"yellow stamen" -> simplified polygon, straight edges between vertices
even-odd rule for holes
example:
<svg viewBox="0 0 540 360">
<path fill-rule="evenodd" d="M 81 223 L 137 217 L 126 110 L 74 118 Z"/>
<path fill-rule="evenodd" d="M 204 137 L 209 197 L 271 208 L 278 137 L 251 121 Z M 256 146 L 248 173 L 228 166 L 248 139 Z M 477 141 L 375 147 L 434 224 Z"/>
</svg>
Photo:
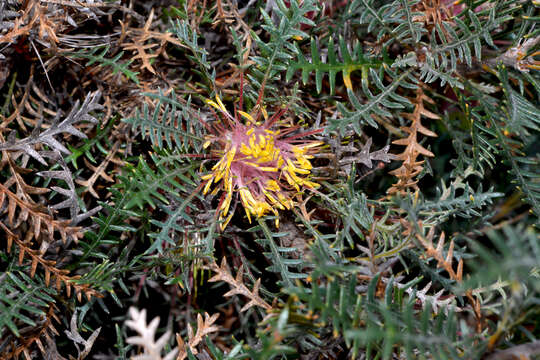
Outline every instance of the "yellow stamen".
<svg viewBox="0 0 540 360">
<path fill-rule="evenodd" d="M 216 97 L 215 98 L 218 103 L 220 108 L 223 112 L 227 112 L 226 108 L 225 107 L 220 98 L 216 95 Z"/>
<path fill-rule="evenodd" d="M 252 123 L 256 122 L 255 121 L 251 115 L 247 113 L 242 111 L 238 111 L 239 114 L 248 120 Z M 254 130 L 252 129 L 251 129 L 249 130 Z M 250 135 L 249 133 L 248 135 Z"/>
<path fill-rule="evenodd" d="M 227 166 L 226 164 L 227 169 L 229 169 L 236 153 L 236 147 L 234 147 L 228 152 L 227 157 Z"/>
<path fill-rule="evenodd" d="M 305 145 L 303 145 L 301 149 L 311 148 L 319 146 L 325 143 L 320 141 L 315 141 L 315 142 Z"/>
<path fill-rule="evenodd" d="M 215 102 L 209 99 L 206 99 L 205 102 L 218 110 L 222 110 L 219 105 Z"/>
<path fill-rule="evenodd" d="M 260 170 L 270 172 L 277 172 L 278 170 L 277 168 L 273 167 L 258 167 Z"/>
<path fill-rule="evenodd" d="M 222 232 L 224 230 L 232 218 L 234 214 L 235 213 L 231 213 L 220 226 Z"/>
<path fill-rule="evenodd" d="M 276 192 L 280 190 L 280 188 L 278 184 L 275 180 L 268 180 L 266 185 L 267 189 L 271 190 Z"/>
<path fill-rule="evenodd" d="M 231 193 L 227 193 L 227 195 L 225 199 L 221 208 L 222 211 L 221 216 L 226 216 L 228 212 L 232 199 L 232 191 Z"/>
<path fill-rule="evenodd" d="M 214 180 L 216 183 L 220 181 L 221 179 L 225 174 L 226 173 L 222 171 L 218 171 L 217 170 L 216 175 Z"/>
<path fill-rule="evenodd" d="M 251 223 L 251 221 L 250 212 L 249 212 L 247 207 L 244 205 L 246 207 L 244 207 L 246 214 L 246 215 L 248 219 L 249 223 Z"/>
<path fill-rule="evenodd" d="M 212 183 L 212 177 L 211 177 L 205 186 L 203 190 L 203 195 L 206 195 L 209 190 Z"/>
<path fill-rule="evenodd" d="M 292 186 L 298 191 L 299 191 L 299 187 L 297 182 L 295 181 L 294 181 L 289 172 L 283 172 L 284 175 L 288 183 Z"/>
<path fill-rule="evenodd" d="M 242 143 L 241 147 L 240 148 L 241 153 L 245 155 L 251 155 L 252 153 L 251 149 L 244 144 Z"/>
</svg>

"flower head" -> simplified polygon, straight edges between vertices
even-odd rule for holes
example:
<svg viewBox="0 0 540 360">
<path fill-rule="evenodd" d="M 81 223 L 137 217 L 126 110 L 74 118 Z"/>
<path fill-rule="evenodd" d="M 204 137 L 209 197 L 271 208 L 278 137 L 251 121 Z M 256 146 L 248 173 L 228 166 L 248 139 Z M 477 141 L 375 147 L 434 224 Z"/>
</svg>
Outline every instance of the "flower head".
<svg viewBox="0 0 540 360">
<path fill-rule="evenodd" d="M 214 143 L 213 153 L 219 160 L 212 168 L 210 173 L 201 177 L 206 183 L 203 191 L 206 195 L 214 185 L 213 194 L 223 189 L 224 197 L 219 208 L 220 219 L 225 219 L 222 228 L 226 226 L 233 214 L 229 210 L 235 193 L 237 193 L 250 223 L 252 217 L 261 217 L 269 213 L 278 214 L 278 209 L 290 209 L 294 204 L 293 195 L 299 193 L 303 187 L 314 188 L 320 186 L 308 179 L 312 168 L 310 161 L 313 157 L 311 153 L 322 143 L 317 141 L 305 141 L 300 138 L 319 131 L 292 135 L 299 126 L 278 125 L 279 118 L 286 111 L 282 109 L 269 118 L 263 110 L 254 115 L 240 111 L 236 111 L 245 121 L 231 115 L 217 96 L 215 101 L 207 100 L 208 104 L 217 109 L 225 121 L 212 127 L 213 135 L 206 140 L 205 148 Z M 263 123 L 256 121 L 262 112 L 265 119 Z"/>
</svg>

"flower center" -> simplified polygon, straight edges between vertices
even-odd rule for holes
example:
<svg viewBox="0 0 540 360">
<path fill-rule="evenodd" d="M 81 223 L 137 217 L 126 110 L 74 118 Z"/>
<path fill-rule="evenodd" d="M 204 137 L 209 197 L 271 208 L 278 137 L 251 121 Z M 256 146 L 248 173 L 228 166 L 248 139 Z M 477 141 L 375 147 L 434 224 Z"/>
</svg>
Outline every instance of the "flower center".
<svg viewBox="0 0 540 360">
<path fill-rule="evenodd" d="M 260 130 L 257 134 L 254 128 L 250 128 L 245 134 L 244 138 L 240 144 L 240 153 L 245 156 L 238 156 L 238 161 L 242 161 L 244 164 L 252 166 L 258 170 L 276 172 L 283 162 L 283 160 L 280 154 L 280 149 L 275 146 L 275 132 L 265 129 L 263 134 Z"/>
</svg>

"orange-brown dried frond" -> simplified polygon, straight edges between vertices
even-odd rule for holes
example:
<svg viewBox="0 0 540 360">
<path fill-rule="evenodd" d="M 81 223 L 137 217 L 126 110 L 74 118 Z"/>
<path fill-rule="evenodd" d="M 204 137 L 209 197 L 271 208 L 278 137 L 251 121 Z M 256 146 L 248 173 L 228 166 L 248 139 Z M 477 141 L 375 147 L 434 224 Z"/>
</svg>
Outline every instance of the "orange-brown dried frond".
<svg viewBox="0 0 540 360">
<path fill-rule="evenodd" d="M 4 116 L 0 114 L 0 134 L 6 134 L 10 125 L 15 125 L 14 122 L 16 122 L 23 132 L 27 134 L 30 132 L 27 127 L 35 128 L 38 124 L 41 118 L 50 117 L 54 117 L 59 115 L 50 100 L 36 84 L 34 80 L 35 66 L 31 65 L 29 73 L 29 78 L 21 90 L 14 92 L 9 100 L 13 110 L 9 116 Z M 3 143 L 5 139 L 0 139 Z"/>
<path fill-rule="evenodd" d="M 230 297 L 236 295 L 243 295 L 251 300 L 241 308 L 241 313 L 254 306 L 258 306 L 268 311 L 272 309 L 272 306 L 262 299 L 258 293 L 260 285 L 260 279 L 258 279 L 251 290 L 243 283 L 243 265 L 238 269 L 236 277 L 231 274 L 225 258 L 223 258 L 220 266 L 219 267 L 215 261 L 206 267 L 216 273 L 213 277 L 209 279 L 209 282 L 223 281 L 230 285 L 233 288 L 223 296 Z"/>
<path fill-rule="evenodd" d="M 461 283 L 463 276 L 463 259 L 460 259 L 456 269 L 454 269 L 453 262 L 453 257 L 454 241 L 452 238 L 446 256 L 444 255 L 445 237 L 445 233 L 442 232 L 437 243 L 436 247 L 434 246 L 435 228 L 432 226 L 426 236 L 416 232 L 416 237 L 420 243 L 425 249 L 426 256 L 434 258 L 437 262 L 437 268 L 444 268 L 449 275 L 451 279 Z"/>
<path fill-rule="evenodd" d="M 413 7 L 413 11 L 423 14 L 422 15 L 414 16 L 412 21 L 420 22 L 424 22 L 430 33 L 432 28 L 438 25 L 443 31 L 447 35 L 446 29 L 442 24 L 443 21 L 451 21 L 452 13 L 447 5 L 448 1 L 440 0 L 422 0 Z"/>
<path fill-rule="evenodd" d="M 120 146 L 120 142 L 118 139 L 113 145 L 111 149 L 104 160 L 97 166 L 92 165 L 87 159 L 83 159 L 88 169 L 92 170 L 92 174 L 87 180 L 77 179 L 76 178 L 75 182 L 85 187 L 84 193 L 89 192 L 94 198 L 99 199 L 99 196 L 94 188 L 96 181 L 101 178 L 108 182 L 114 182 L 114 178 L 110 176 L 109 172 L 106 171 L 109 164 L 115 161 L 115 155 L 119 152 Z M 116 162 L 124 163 L 121 159 L 116 159 Z"/>
<path fill-rule="evenodd" d="M 64 243 L 69 236 L 75 240 L 83 236 L 82 232 L 80 227 L 70 226 L 71 220 L 57 220 L 43 210 L 41 205 L 25 201 L 0 183 L 0 208 L 5 204 L 5 212 L 7 212 L 9 225 L 17 228 L 21 223 L 26 221 L 30 218 L 31 229 L 27 234 L 37 239 L 46 234 L 48 238 L 52 240 L 55 231 L 59 232 Z"/>
<path fill-rule="evenodd" d="M 190 25 L 192 29 L 198 29 L 200 24 L 204 18 L 204 16 L 207 12 L 211 11 L 214 7 L 209 5 L 207 0 L 188 0 L 185 7 L 187 15 Z"/>
<path fill-rule="evenodd" d="M 448 274 L 450 278 L 458 283 L 463 282 L 463 258 L 460 259 L 456 268 L 453 264 L 454 253 L 453 255 L 454 246 L 454 242 L 453 238 L 450 242 L 446 255 L 444 254 L 445 240 L 445 233 L 442 232 L 435 248 L 434 244 L 435 232 L 434 226 L 430 228 L 427 235 L 423 235 L 423 226 L 421 222 L 417 223 L 420 231 L 413 230 L 413 224 L 405 221 L 406 232 L 415 233 L 416 238 L 424 248 L 426 257 L 436 259 L 438 268 L 443 268 Z M 466 289 L 465 295 L 472 307 L 476 322 L 476 331 L 479 333 L 483 332 L 484 324 L 480 300 L 474 295 L 472 289 Z"/>
<path fill-rule="evenodd" d="M 406 146 L 405 150 L 401 153 L 394 156 L 394 158 L 401 161 L 403 165 L 389 173 L 398 178 L 398 182 L 392 185 L 388 190 L 388 194 L 404 193 L 408 190 L 418 190 L 416 177 L 423 169 L 424 160 L 419 159 L 420 156 L 434 157 L 433 153 L 421 145 L 418 138 L 420 134 L 431 137 L 437 137 L 436 133 L 423 126 L 421 122 L 422 117 L 433 119 L 439 119 L 439 116 L 431 112 L 424 107 L 424 102 L 434 104 L 433 100 L 425 95 L 420 85 L 416 92 L 416 97 L 410 100 L 415 106 L 412 113 L 403 113 L 402 116 L 411 121 L 409 126 L 400 128 L 409 135 L 405 138 L 393 141 L 393 144 Z"/>
<path fill-rule="evenodd" d="M 54 285 L 57 291 L 61 291 L 62 284 L 64 284 L 67 297 L 71 296 L 72 287 L 73 288 L 78 301 L 82 301 L 83 293 L 89 301 L 93 297 L 102 297 L 102 295 L 93 289 L 87 284 L 78 284 L 73 281 L 80 279 L 81 275 L 69 276 L 69 270 L 57 268 L 55 260 L 48 260 L 43 257 L 43 251 L 32 249 L 30 246 L 31 242 L 21 240 L 19 236 L 12 232 L 4 223 L 0 222 L 0 229 L 5 234 L 7 241 L 7 251 L 9 253 L 13 243 L 19 248 L 18 261 L 21 266 L 25 258 L 29 260 L 31 268 L 30 275 L 32 278 L 35 274 L 39 264 L 45 272 L 44 276 L 45 286 L 52 286 L 51 279 L 54 279 Z"/>
<path fill-rule="evenodd" d="M 216 14 L 213 19 L 212 26 L 214 28 L 221 26 L 227 33 L 231 33 L 227 28 L 231 27 L 239 34 L 242 39 L 250 41 L 246 48 L 251 48 L 251 28 L 243 19 L 243 14 L 240 14 L 237 2 L 230 0 L 217 0 L 215 5 L 216 9 Z"/>
<path fill-rule="evenodd" d="M 13 21 L 13 27 L 5 34 L 0 37 L 0 44 L 5 43 L 14 43 L 19 37 L 30 35 L 31 30 L 37 29 L 38 38 L 42 41 L 49 42 L 52 46 L 59 42 L 56 34 L 59 29 L 60 24 L 64 22 L 59 16 L 55 16 L 51 19 L 47 10 L 47 6 L 42 6 L 38 0 L 33 0 L 20 3 L 25 7 L 21 9 L 21 15 Z"/>
<path fill-rule="evenodd" d="M 187 358 L 187 350 L 188 346 L 193 355 L 197 355 L 198 353 L 196 346 L 203 342 L 204 338 L 210 334 L 218 331 L 219 330 L 218 326 L 214 325 L 215 322 L 220 315 L 217 313 L 211 316 L 205 312 L 204 315 L 204 320 L 201 314 L 197 314 L 197 329 L 194 335 L 193 330 L 190 324 L 187 325 L 188 343 L 186 344 L 178 333 L 176 334 L 176 338 L 178 345 L 179 353 L 176 359 L 179 360 L 183 360 Z"/>
<path fill-rule="evenodd" d="M 172 33 L 155 31 L 151 30 L 151 27 L 154 14 L 154 10 L 152 9 L 145 24 L 142 28 L 130 28 L 123 24 L 122 25 L 122 32 L 127 40 L 122 42 L 121 46 L 123 49 L 136 53 L 130 58 L 136 63 L 140 63 L 139 68 L 140 72 L 144 69 L 156 75 L 156 71 L 152 65 L 152 59 L 156 58 L 164 52 L 166 44 L 169 43 L 179 46 L 184 46 Z"/>
<path fill-rule="evenodd" d="M 28 332 L 26 333 L 24 337 L 19 337 L 11 341 L 7 352 L 1 353 L 0 356 L 1 360 L 19 359 L 21 354 L 24 354 L 25 359 L 29 360 L 36 357 L 31 357 L 31 347 L 36 344 L 44 359 L 47 352 L 42 340 L 43 339 L 49 343 L 54 336 L 58 336 L 59 334 L 58 330 L 54 327 L 53 320 L 59 325 L 60 321 L 55 312 L 59 309 L 51 302 L 44 318 L 43 322 L 36 326 Z"/>
</svg>

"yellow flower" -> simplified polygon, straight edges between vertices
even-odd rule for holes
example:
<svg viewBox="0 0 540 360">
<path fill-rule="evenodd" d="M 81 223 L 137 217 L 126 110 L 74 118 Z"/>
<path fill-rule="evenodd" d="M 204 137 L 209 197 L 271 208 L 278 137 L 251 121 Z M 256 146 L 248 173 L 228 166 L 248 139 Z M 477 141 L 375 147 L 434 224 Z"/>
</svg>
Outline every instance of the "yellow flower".
<svg viewBox="0 0 540 360">
<path fill-rule="evenodd" d="M 281 109 L 269 118 L 264 111 L 257 111 L 255 116 L 240 110 L 235 112 L 246 120 L 245 124 L 228 112 L 220 98 L 216 97 L 215 101 L 207 100 L 208 104 L 215 108 L 225 121 L 212 127 L 213 134 L 205 142 L 204 147 L 214 144 L 212 152 L 219 159 L 210 172 L 201 178 L 206 182 L 203 193 L 207 194 L 214 185 L 213 194 L 221 190 L 225 193 L 218 209 L 223 230 L 234 214 L 229 212 L 233 197 L 237 193 L 250 223 L 253 216 L 259 218 L 271 212 L 278 217 L 278 210 L 290 209 L 295 203 L 292 196 L 301 192 L 303 188 L 315 188 L 320 185 L 309 180 L 312 168 L 310 160 L 314 157 L 310 154 L 316 151 L 322 143 L 318 141 L 302 141 L 302 137 L 320 132 L 320 130 L 290 135 L 300 128 L 296 126 L 277 125 L 279 118 L 287 110 Z M 265 119 L 263 123 L 257 122 L 262 113 Z M 275 226 L 279 225 L 278 218 Z"/>
</svg>

